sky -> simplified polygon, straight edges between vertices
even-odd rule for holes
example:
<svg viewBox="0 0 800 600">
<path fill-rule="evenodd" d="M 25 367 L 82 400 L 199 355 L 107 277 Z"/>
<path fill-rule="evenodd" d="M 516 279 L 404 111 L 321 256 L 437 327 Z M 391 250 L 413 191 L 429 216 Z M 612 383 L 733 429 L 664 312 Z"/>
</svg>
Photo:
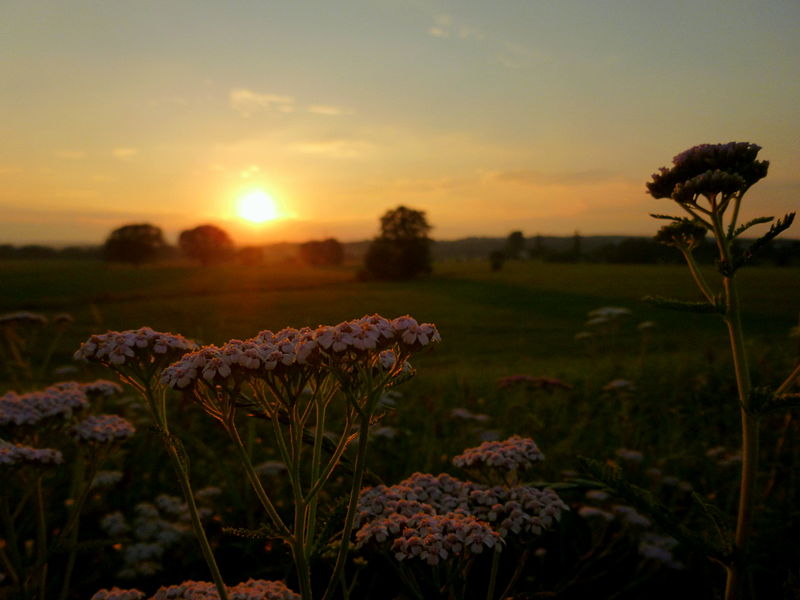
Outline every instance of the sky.
<svg viewBox="0 0 800 600">
<path fill-rule="evenodd" d="M 0 243 L 102 243 L 114 227 L 147 221 L 161 227 L 171 243 L 180 231 L 208 222 L 224 227 L 239 244 L 333 238 L 348 242 L 377 235 L 380 215 L 400 204 L 425 211 L 435 239 L 506 235 L 514 229 L 532 235 L 653 234 L 660 225 L 647 214 L 673 211 L 672 203 L 645 195 L 645 181 L 676 154 L 695 144 L 740 141 L 756 142 L 771 165 L 769 176 L 748 192 L 743 216 L 782 215 L 800 205 L 800 3 L 795 0 L 440 0 L 97 0 L 2 0 L 0 14 Z M 257 191 L 273 198 L 279 217 L 260 224 L 248 222 L 236 213 L 240 198 Z"/>
</svg>

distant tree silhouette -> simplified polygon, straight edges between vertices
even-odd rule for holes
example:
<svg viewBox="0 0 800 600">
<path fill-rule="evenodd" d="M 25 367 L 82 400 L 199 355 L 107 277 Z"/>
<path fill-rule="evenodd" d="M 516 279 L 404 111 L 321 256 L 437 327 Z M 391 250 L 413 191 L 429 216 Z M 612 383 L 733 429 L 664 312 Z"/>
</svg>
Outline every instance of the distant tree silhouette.
<svg viewBox="0 0 800 600">
<path fill-rule="evenodd" d="M 371 279 L 386 279 L 395 280 L 412 278 L 420 274 L 431 273 L 431 241 L 428 236 L 431 227 L 428 223 L 424 211 L 414 210 L 401 205 L 396 208 L 388 211 L 380 219 L 381 233 L 371 243 L 365 255 L 363 277 Z"/>
<path fill-rule="evenodd" d="M 518 259 L 523 257 L 525 250 L 525 237 L 521 231 L 512 231 L 506 239 L 505 251 L 507 258 L 514 259 Z"/>
<path fill-rule="evenodd" d="M 321 241 L 309 241 L 302 244 L 298 247 L 298 253 L 301 260 L 306 263 L 313 266 L 340 265 L 344 259 L 344 249 L 341 243 L 334 238 L 329 238 Z"/>
<path fill-rule="evenodd" d="M 124 262 L 138 265 L 156 259 L 166 246 L 161 229 L 148 223 L 126 225 L 112 231 L 105 243 L 103 249 L 103 255 L 106 260 L 114 262 Z"/>
<path fill-rule="evenodd" d="M 198 226 L 192 229 L 182 231 L 179 236 L 179 246 L 186 256 L 205 265 L 215 262 L 231 259 L 235 245 L 227 232 L 217 226 L 208 224 Z"/>
</svg>

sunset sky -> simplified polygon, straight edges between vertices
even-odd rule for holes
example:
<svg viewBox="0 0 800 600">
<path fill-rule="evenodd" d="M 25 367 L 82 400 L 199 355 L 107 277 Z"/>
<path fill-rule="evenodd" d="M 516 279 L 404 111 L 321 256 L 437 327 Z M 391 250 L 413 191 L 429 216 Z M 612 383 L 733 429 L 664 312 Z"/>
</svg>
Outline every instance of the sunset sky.
<svg viewBox="0 0 800 600">
<path fill-rule="evenodd" d="M 126 0 L 2 0 L 0 8 L 0 243 L 101 243 L 112 229 L 126 223 L 150 222 L 163 228 L 170 243 L 180 230 L 210 222 L 226 227 L 240 243 L 298 241 L 333 236 L 345 242 L 374 236 L 381 213 L 400 204 L 426 211 L 436 239 L 508 234 L 512 229 L 534 234 L 650 234 L 660 226 L 647 213 L 671 211 L 670 203 L 645 196 L 644 184 L 651 173 L 689 145 L 746 140 L 763 146 L 760 157 L 771 162 L 770 175 L 750 192 L 746 216 L 782 214 L 800 207 L 800 1 L 716 0 L 453 0 L 449 1 L 353 0 Z M 256 225 L 237 216 L 237 201 L 255 190 L 274 198 L 279 218 Z"/>
</svg>

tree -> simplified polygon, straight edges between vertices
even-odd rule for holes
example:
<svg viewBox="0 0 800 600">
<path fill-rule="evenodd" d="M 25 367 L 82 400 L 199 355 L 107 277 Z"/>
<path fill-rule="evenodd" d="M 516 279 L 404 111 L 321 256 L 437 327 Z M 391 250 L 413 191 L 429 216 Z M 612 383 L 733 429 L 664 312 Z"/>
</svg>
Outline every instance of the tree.
<svg viewBox="0 0 800 600">
<path fill-rule="evenodd" d="M 334 238 L 329 238 L 321 241 L 312 240 L 301 244 L 298 248 L 298 253 L 301 260 L 306 263 L 313 266 L 340 265 L 344 259 L 344 250 L 342 244 Z"/>
<path fill-rule="evenodd" d="M 104 258 L 108 261 L 131 263 L 137 265 L 156 259 L 166 246 L 161 229 L 148 223 L 126 225 L 113 230 L 105 242 L 103 249 Z"/>
<path fill-rule="evenodd" d="M 522 258 L 525 251 L 525 237 L 521 231 L 512 231 L 509 235 L 506 240 L 505 252 L 508 259 L 517 259 Z"/>
<path fill-rule="evenodd" d="M 428 236 L 431 227 L 428 223 L 424 212 L 401 206 L 388 211 L 380 218 L 381 232 L 371 243 L 365 256 L 365 266 L 363 274 L 366 278 L 377 279 L 406 279 L 431 272 L 431 241 Z"/>
<path fill-rule="evenodd" d="M 229 259 L 233 255 L 234 243 L 226 231 L 214 225 L 202 225 L 181 232 L 179 238 L 179 246 L 186 256 L 206 265 L 210 263 Z"/>
</svg>

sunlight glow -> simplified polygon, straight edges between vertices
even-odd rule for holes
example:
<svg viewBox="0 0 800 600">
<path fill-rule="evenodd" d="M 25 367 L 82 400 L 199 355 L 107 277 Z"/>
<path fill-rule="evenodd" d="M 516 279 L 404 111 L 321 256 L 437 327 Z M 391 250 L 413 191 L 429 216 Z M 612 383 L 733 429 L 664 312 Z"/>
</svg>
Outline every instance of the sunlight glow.
<svg viewBox="0 0 800 600">
<path fill-rule="evenodd" d="M 239 198 L 237 205 L 237 213 L 241 218 L 254 223 L 261 223 L 273 220 L 279 217 L 279 212 L 274 200 L 269 194 L 260 189 L 247 192 Z"/>
</svg>

